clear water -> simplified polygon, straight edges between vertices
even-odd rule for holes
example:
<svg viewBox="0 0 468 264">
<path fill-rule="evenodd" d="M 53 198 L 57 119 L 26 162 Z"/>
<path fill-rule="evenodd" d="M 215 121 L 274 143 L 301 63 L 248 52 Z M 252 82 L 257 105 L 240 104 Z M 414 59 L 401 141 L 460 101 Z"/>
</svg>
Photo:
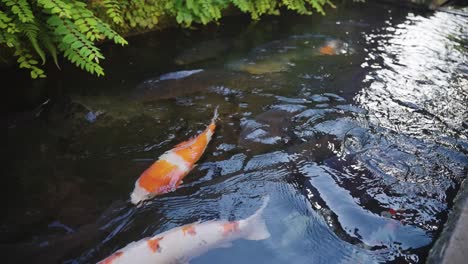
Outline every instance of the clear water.
<svg viewBox="0 0 468 264">
<path fill-rule="evenodd" d="M 191 263 L 423 263 L 432 243 L 438 236 L 454 197 L 468 171 L 468 77 L 468 10 L 457 10 L 466 17 L 443 12 L 425 13 L 379 5 L 367 4 L 330 10 L 326 16 L 268 18 L 252 25 L 242 18 L 226 19 L 221 27 L 211 26 L 202 30 L 173 30 L 131 38 L 128 48 L 105 47 L 107 76 L 99 80 L 68 68 L 40 82 L 17 81 L 18 87 L 31 85 L 48 89 L 37 97 L 49 103 L 35 109 L 7 115 L 3 122 L 8 133 L 3 155 L 4 183 L 0 249 L 3 258 L 12 263 L 90 263 L 98 261 L 133 241 L 200 220 L 245 218 L 259 208 L 263 195 L 272 197 L 264 215 L 272 238 L 262 241 L 237 240 L 232 247 L 215 249 L 195 259 Z M 163 152 L 204 129 L 216 105 L 220 105 L 220 120 L 216 134 L 199 163 L 177 191 L 156 198 L 141 208 L 135 209 L 127 202 L 137 176 Z M 319 49 L 331 41 L 338 43 L 336 55 L 321 55 Z"/>
</svg>

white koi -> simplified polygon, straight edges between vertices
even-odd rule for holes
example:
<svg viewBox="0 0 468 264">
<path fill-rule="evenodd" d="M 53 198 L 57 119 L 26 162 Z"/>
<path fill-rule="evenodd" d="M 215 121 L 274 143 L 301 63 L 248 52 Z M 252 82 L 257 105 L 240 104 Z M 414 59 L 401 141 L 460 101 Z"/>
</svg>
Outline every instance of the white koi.
<svg viewBox="0 0 468 264">
<path fill-rule="evenodd" d="M 123 248 L 117 251 L 99 263 L 104 264 L 123 264 L 127 263 L 152 264 L 187 263 L 192 259 L 203 254 L 213 248 L 229 247 L 232 241 L 242 238 L 249 240 L 263 240 L 269 238 L 270 234 L 268 230 L 262 215 L 264 209 L 268 203 L 269 197 L 265 197 L 262 207 L 256 211 L 251 217 L 237 221 L 217 221 L 199 222 L 172 229 L 152 237 L 146 238 L 136 242 L 132 242 Z"/>
</svg>

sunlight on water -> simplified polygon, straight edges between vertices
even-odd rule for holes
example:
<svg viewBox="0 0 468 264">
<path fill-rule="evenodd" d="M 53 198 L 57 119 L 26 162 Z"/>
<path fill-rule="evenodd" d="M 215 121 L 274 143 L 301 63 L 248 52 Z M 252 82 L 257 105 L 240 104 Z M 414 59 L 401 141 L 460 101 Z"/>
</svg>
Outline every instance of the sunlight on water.
<svg viewBox="0 0 468 264">
<path fill-rule="evenodd" d="M 372 71 L 364 78 L 370 87 L 360 92 L 357 99 L 365 109 L 370 110 L 369 118 L 372 123 L 417 138 L 436 140 L 445 136 L 458 138 L 462 141 L 466 141 L 467 127 L 462 123 L 468 119 L 468 111 L 466 107 L 468 96 L 466 73 L 459 69 L 466 66 L 467 60 L 466 46 L 463 42 L 468 35 L 467 18 L 459 16 L 455 17 L 450 14 L 440 12 L 429 18 L 409 14 L 405 22 L 367 36 L 366 42 L 378 44 L 369 49 L 369 55 L 362 67 L 376 68 L 380 70 Z M 443 29 L 439 26 L 443 24 Z"/>
</svg>

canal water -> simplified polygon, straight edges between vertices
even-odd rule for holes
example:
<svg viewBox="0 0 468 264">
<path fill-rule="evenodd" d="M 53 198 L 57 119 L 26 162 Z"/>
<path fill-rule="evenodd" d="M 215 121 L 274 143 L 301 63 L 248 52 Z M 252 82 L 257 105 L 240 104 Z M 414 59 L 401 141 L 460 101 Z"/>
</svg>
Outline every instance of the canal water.
<svg viewBox="0 0 468 264">
<path fill-rule="evenodd" d="M 11 113 L 4 116 L 2 122 L 7 134 L 3 151 L 3 181 L 0 250 L 2 258 L 10 263 L 95 263 L 130 243 L 189 223 L 219 219 L 238 220 L 250 216 L 261 206 L 263 197 L 271 197 L 263 215 L 272 237 L 260 241 L 236 240 L 231 247 L 216 248 L 192 260 L 193 264 L 204 263 L 422 263 L 445 222 L 455 195 L 468 171 L 468 9 L 460 9 L 449 12 L 428 12 L 368 3 L 342 5 L 328 11 L 326 15 L 269 17 L 253 24 L 245 17 L 228 18 L 215 25 L 187 30 L 169 30 L 129 38 L 129 47 L 104 46 L 106 77 L 100 79 L 88 76 L 64 65 L 61 72 L 50 71 L 48 80 L 34 82 L 4 74 L 3 78 L 16 78 L 18 89 L 31 86 L 38 90 L 32 101 L 36 106 L 20 110 L 7 101 Z M 220 116 L 215 135 L 198 164 L 177 191 L 154 198 L 138 208 L 131 206 L 129 196 L 138 177 L 162 153 L 202 131 L 209 122 L 217 105 Z"/>
</svg>

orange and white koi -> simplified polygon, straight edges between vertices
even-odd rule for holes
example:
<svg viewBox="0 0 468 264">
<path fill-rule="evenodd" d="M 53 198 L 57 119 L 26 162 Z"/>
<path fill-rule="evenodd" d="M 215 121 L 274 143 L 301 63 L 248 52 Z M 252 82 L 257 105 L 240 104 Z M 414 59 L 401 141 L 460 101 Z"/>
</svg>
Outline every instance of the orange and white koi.
<svg viewBox="0 0 468 264">
<path fill-rule="evenodd" d="M 135 185 L 133 192 L 131 194 L 131 203 L 137 204 L 154 196 L 170 192 L 174 190 L 181 184 L 184 177 L 195 167 L 195 163 L 200 159 L 212 137 L 215 131 L 216 126 L 215 122 L 218 117 L 218 108 L 216 108 L 211 122 L 205 130 L 199 135 L 179 144 L 172 149 L 166 152 L 155 162 L 141 174 Z"/>
<path fill-rule="evenodd" d="M 335 55 L 339 54 L 339 52 L 338 50 L 341 43 L 337 40 L 329 40 L 331 41 L 327 41 L 319 50 L 319 53 L 323 55 Z"/>
<path fill-rule="evenodd" d="M 232 241 L 242 238 L 249 240 L 261 240 L 269 238 L 270 234 L 265 223 L 262 213 L 268 202 L 269 198 L 263 200 L 263 205 L 251 216 L 245 219 L 237 221 L 210 221 L 201 223 L 199 222 L 172 229 L 152 237 L 145 238 L 139 241 L 131 243 L 119 250 L 100 262 L 102 264 L 114 264 L 137 263 L 141 264 L 150 263 L 166 264 L 173 263 L 187 263 L 192 259 L 214 248 L 229 247 Z"/>
</svg>

